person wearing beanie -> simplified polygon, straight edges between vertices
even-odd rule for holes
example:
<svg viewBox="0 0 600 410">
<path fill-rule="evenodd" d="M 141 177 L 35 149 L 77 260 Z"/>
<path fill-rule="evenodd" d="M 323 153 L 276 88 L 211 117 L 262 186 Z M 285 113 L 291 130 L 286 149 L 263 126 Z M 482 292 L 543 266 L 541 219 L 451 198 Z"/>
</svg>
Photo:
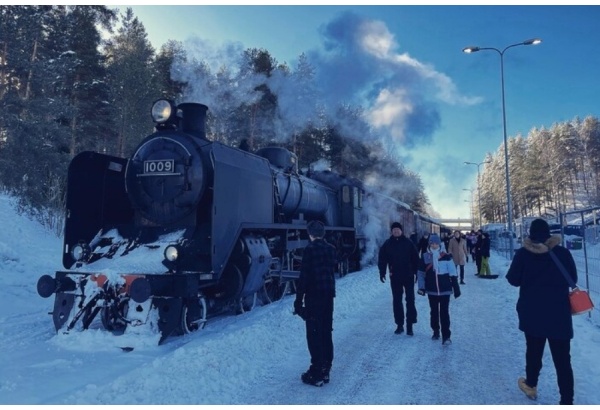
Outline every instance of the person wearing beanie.
<svg viewBox="0 0 600 410">
<path fill-rule="evenodd" d="M 428 251 L 430 246 L 433 243 L 441 246 L 441 239 L 438 234 L 434 233 L 433 233 L 429 236 L 428 245 Z"/>
<path fill-rule="evenodd" d="M 480 254 L 481 260 L 480 264 L 479 277 L 482 278 L 497 278 L 497 275 L 492 275 L 490 266 L 489 261 L 490 256 L 491 244 L 490 236 L 488 232 L 483 232 L 480 247 Z"/>
<path fill-rule="evenodd" d="M 539 218 L 532 221 L 529 232 L 529 238 L 533 241 L 539 243 L 543 243 L 551 237 L 549 225 L 545 220 Z"/>
<path fill-rule="evenodd" d="M 391 225 L 391 229 L 393 232 L 394 228 L 399 228 L 401 232 L 402 230 L 403 232 L 403 225 L 402 227 L 401 223 L 397 222 L 393 222 Z"/>
<path fill-rule="evenodd" d="M 453 294 L 455 298 L 460 297 L 461 293 L 456 268 L 453 261 L 452 255 L 444 252 L 441 248 L 441 242 L 440 237 L 436 234 L 431 234 L 429 238 L 429 246 L 428 251 L 421 256 L 418 272 L 418 294 L 422 296 L 428 295 L 430 310 L 430 325 L 433 331 L 432 340 L 439 340 L 441 329 L 442 345 L 448 345 L 452 344 L 451 337 L 449 308 L 450 296 Z"/>
<path fill-rule="evenodd" d="M 300 376 L 303 383 L 318 386 L 329 382 L 329 376 L 333 358 L 333 341 L 332 337 L 334 300 L 335 294 L 335 270 L 337 263 L 336 248 L 324 240 L 325 232 L 325 227 L 322 222 L 314 220 L 307 223 L 307 231 L 310 238 L 310 242 L 303 251 L 300 273 L 296 288 L 296 298 L 294 304 L 294 313 L 298 315 L 305 320 L 308 349 L 311 357 L 311 363 L 309 369 Z"/>
<path fill-rule="evenodd" d="M 378 259 L 378 266 L 381 282 L 385 284 L 387 271 L 389 270 L 390 284 L 392 292 L 392 296 L 394 320 L 396 324 L 396 329 L 394 333 L 399 334 L 404 332 L 405 311 L 402 299 L 405 293 L 406 307 L 406 323 L 407 335 L 413 336 L 413 324 L 417 322 L 417 313 L 415 305 L 415 299 L 414 286 L 418 262 L 418 253 L 416 248 L 412 242 L 403 233 L 403 227 L 398 221 L 391 224 L 391 235 L 384 243 L 379 250 Z"/>
<path fill-rule="evenodd" d="M 548 223 L 539 217 L 531 223 L 528 237 L 524 238 L 522 247 L 516 251 L 506 276 L 509 284 L 520 288 L 517 309 L 520 330 L 524 333 L 526 343 L 525 362 L 525 376 L 518 379 L 517 384 L 527 397 L 533 400 L 537 399 L 537 388 L 545 346 L 548 341 L 552 354 L 552 358 L 556 372 L 561 404 L 573 404 L 574 394 L 574 379 L 570 356 L 570 344 L 574 334 L 569 296 L 570 286 L 554 259 L 553 255 L 562 264 L 573 281 L 577 283 L 577 269 L 570 251 L 561 245 L 561 236 L 551 236 Z"/>
</svg>

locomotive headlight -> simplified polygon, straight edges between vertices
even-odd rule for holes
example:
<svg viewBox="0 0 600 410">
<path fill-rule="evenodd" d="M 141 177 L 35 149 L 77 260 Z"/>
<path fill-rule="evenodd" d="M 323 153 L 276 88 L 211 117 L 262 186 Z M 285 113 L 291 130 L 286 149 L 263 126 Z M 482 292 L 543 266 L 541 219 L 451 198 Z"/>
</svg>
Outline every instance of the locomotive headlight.
<svg viewBox="0 0 600 410">
<path fill-rule="evenodd" d="M 76 245 L 72 248 L 71 255 L 75 261 L 80 261 L 83 257 L 83 247 L 80 245 Z"/>
<path fill-rule="evenodd" d="M 152 105 L 151 115 L 154 122 L 158 124 L 162 124 L 167 122 L 173 118 L 176 114 L 177 110 L 173 102 L 169 100 L 162 99 L 157 101 Z"/>
<path fill-rule="evenodd" d="M 179 256 L 179 251 L 176 245 L 170 245 L 166 247 L 164 252 L 164 256 L 168 261 L 173 262 L 177 260 Z"/>
<path fill-rule="evenodd" d="M 81 261 L 85 259 L 88 255 L 89 253 L 89 249 L 86 245 L 82 244 L 78 244 L 73 246 L 71 250 L 71 254 L 72 258 L 76 261 Z"/>
</svg>

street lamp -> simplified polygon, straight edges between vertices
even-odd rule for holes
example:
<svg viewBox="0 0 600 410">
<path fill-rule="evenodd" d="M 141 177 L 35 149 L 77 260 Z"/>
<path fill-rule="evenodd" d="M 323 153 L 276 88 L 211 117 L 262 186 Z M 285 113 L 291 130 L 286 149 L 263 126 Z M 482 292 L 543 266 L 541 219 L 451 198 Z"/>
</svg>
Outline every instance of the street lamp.
<svg viewBox="0 0 600 410">
<path fill-rule="evenodd" d="M 486 161 L 479 163 L 477 163 L 465 161 L 464 164 L 467 165 L 473 165 L 477 166 L 477 182 L 478 198 L 479 220 L 479 229 L 481 229 L 482 223 L 481 203 L 480 186 L 480 166 L 484 164 L 488 164 L 492 162 L 490 161 Z"/>
<path fill-rule="evenodd" d="M 474 230 L 474 218 L 473 205 L 473 201 L 471 200 L 464 200 L 464 202 L 468 202 L 469 204 L 470 211 L 471 217 L 472 225 L 471 229 Z"/>
<path fill-rule="evenodd" d="M 540 44 L 543 40 L 536 38 L 525 40 L 525 41 L 507 46 L 501 52 L 499 49 L 491 47 L 479 47 L 473 46 L 464 48 L 462 51 L 466 53 L 471 53 L 486 50 L 491 50 L 495 51 L 500 55 L 501 71 L 501 85 L 502 103 L 503 125 L 504 146 L 505 156 L 505 172 L 508 214 L 508 227 L 509 237 L 510 237 L 513 229 L 512 222 L 512 204 L 510 190 L 509 165 L 507 136 L 506 125 L 505 102 L 504 75 L 504 67 L 503 60 L 504 52 L 510 48 L 525 45 L 535 45 Z M 510 249 L 509 258 L 512 259 L 514 252 L 514 246 L 512 241 L 510 241 Z"/>
<path fill-rule="evenodd" d="M 466 202 L 470 202 L 471 223 L 471 229 L 474 230 L 475 226 L 475 222 L 473 210 L 473 193 L 474 189 L 470 189 L 464 188 L 461 190 L 466 191 L 471 193 L 470 199 L 469 201 L 465 200 L 463 201 Z"/>
</svg>

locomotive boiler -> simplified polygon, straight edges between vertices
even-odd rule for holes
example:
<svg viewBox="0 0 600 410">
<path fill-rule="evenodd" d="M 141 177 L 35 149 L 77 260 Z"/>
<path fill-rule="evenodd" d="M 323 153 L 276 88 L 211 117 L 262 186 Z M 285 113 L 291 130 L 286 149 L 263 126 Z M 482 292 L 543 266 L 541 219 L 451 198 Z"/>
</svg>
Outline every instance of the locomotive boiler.
<svg viewBox="0 0 600 410">
<path fill-rule="evenodd" d="M 82 152 L 68 166 L 66 216 L 63 250 L 63 270 L 40 277 L 37 287 L 41 297 L 55 297 L 52 315 L 56 330 L 88 329 L 98 316 L 103 327 L 114 332 L 123 332 L 134 327 L 149 324 L 161 332 L 161 341 L 173 334 L 188 333 L 203 327 L 209 316 L 216 312 L 249 310 L 257 303 L 268 303 L 283 297 L 292 281 L 298 278 L 302 252 L 309 240 L 305 224 L 311 220 L 320 220 L 326 225 L 326 240 L 337 248 L 338 274 L 343 275 L 359 266 L 359 249 L 364 238 L 357 229 L 360 219 L 363 189 L 357 181 L 326 171 L 301 175 L 296 156 L 285 148 L 267 147 L 253 153 L 207 140 L 205 126 L 207 106 L 195 103 L 175 104 L 168 100 L 159 100 L 152 106 L 152 117 L 156 125 L 155 132 L 143 139 L 130 158 L 121 158 L 94 152 Z"/>
</svg>

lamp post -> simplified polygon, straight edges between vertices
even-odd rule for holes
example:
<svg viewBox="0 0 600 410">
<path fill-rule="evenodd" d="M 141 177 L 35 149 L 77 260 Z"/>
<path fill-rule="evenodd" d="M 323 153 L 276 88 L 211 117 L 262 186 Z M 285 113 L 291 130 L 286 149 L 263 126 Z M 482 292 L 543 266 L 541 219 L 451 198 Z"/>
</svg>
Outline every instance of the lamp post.
<svg viewBox="0 0 600 410">
<path fill-rule="evenodd" d="M 465 161 L 464 164 L 467 165 L 473 165 L 477 166 L 477 182 L 478 198 L 479 220 L 479 229 L 481 229 L 482 223 L 481 203 L 480 188 L 480 166 L 484 164 L 488 164 L 492 162 L 488 161 L 486 161 L 479 163 L 477 163 Z"/>
<path fill-rule="evenodd" d="M 466 53 L 471 53 L 486 50 L 491 50 L 495 51 L 500 55 L 501 71 L 501 84 L 502 104 L 503 126 L 504 145 L 505 157 L 505 172 L 508 214 L 507 217 L 509 237 L 512 232 L 512 203 L 510 191 L 509 163 L 508 154 L 507 132 L 506 127 L 505 100 L 504 73 L 504 66 L 503 59 L 505 51 L 516 46 L 536 45 L 542 42 L 542 39 L 534 38 L 518 43 L 509 45 L 501 51 L 499 49 L 491 47 L 479 47 L 473 46 L 469 47 L 465 47 L 462 51 Z M 509 258 L 512 259 L 514 252 L 514 246 L 511 240 Z"/>
<path fill-rule="evenodd" d="M 470 200 L 464 200 L 464 202 L 468 202 L 469 204 L 471 217 L 472 225 L 472 230 L 474 230 L 474 216 L 473 207 L 473 203 L 472 199 Z"/>
<path fill-rule="evenodd" d="M 476 189 L 471 189 L 463 188 L 463 191 L 466 191 L 471 193 L 471 196 L 468 201 L 465 198 L 465 202 L 467 202 L 471 203 L 469 205 L 469 209 L 471 216 L 471 229 L 475 229 L 475 215 L 473 215 L 473 191 Z"/>
</svg>

